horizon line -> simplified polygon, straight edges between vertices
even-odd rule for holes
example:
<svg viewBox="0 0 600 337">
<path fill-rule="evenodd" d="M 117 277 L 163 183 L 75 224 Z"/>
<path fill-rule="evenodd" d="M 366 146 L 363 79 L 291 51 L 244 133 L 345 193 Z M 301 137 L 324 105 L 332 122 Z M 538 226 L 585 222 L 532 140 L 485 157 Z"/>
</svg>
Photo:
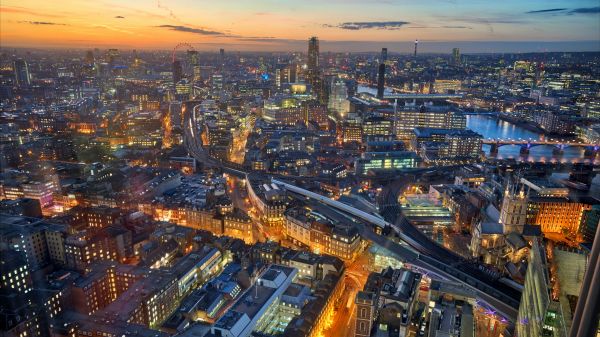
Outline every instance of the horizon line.
<svg viewBox="0 0 600 337">
<path fill-rule="evenodd" d="M 490 45 L 499 44 L 499 46 L 494 46 L 499 50 L 464 51 L 463 54 L 534 53 L 546 53 L 575 52 L 579 53 L 590 52 L 600 52 L 600 39 L 596 40 L 559 40 L 555 41 L 539 40 L 499 40 L 495 41 L 483 40 L 419 40 L 419 45 L 421 49 L 438 45 L 437 49 L 443 45 L 460 44 L 456 47 L 476 49 L 479 45 L 485 49 L 490 49 Z M 213 48 L 226 48 L 230 46 L 236 46 L 229 51 L 242 52 L 285 53 L 304 52 L 305 50 L 296 44 L 308 42 L 308 37 L 306 40 L 292 39 L 275 39 L 259 44 L 217 43 L 187 42 L 200 52 L 209 51 Z M 321 40 L 321 52 L 348 53 L 364 53 L 379 52 L 379 48 L 388 47 L 388 54 L 412 54 L 412 50 L 400 51 L 389 50 L 389 46 L 397 46 L 401 44 L 414 45 L 414 40 L 399 41 L 325 40 Z M 62 45 L 56 44 L 42 45 L 38 44 L 32 45 L 0 45 L 0 49 L 59 50 L 65 50 L 114 49 L 112 48 L 151 51 L 172 51 L 174 48 L 162 47 L 138 47 L 127 44 L 106 44 L 100 43 L 95 45 L 76 44 L 72 45 Z M 541 46 L 530 46 L 530 48 L 524 48 L 523 44 L 541 44 L 549 47 L 567 44 L 572 44 L 568 50 L 539 50 Z M 446 51 L 440 51 L 422 50 L 420 54 L 447 54 L 452 52 L 451 49 Z M 340 44 L 354 44 L 355 48 L 349 47 L 344 50 Z M 265 50 L 270 45 L 282 49 Z M 334 44 L 333 49 L 326 48 L 328 44 Z M 584 47 L 580 45 L 589 43 L 591 45 Z M 512 43 L 513 47 L 505 46 Z M 359 50 L 371 48 L 374 50 Z M 522 50 L 509 50 L 517 48 Z M 283 45 L 288 44 L 288 49 Z M 376 43 L 379 47 L 373 47 Z M 504 51 L 498 47 L 504 47 Z M 578 48 L 573 48 L 576 44 Z"/>
</svg>

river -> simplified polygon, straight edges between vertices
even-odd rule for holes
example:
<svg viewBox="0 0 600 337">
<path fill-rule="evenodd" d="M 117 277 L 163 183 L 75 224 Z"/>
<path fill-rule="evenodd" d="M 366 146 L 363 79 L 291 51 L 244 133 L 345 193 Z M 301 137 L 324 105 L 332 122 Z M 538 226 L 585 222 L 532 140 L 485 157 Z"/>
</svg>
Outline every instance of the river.
<svg viewBox="0 0 600 337">
<path fill-rule="evenodd" d="M 543 135 L 528 130 L 520 126 L 485 115 L 467 115 L 467 128 L 468 128 L 480 134 L 486 139 L 498 139 L 539 140 Z M 591 159 L 585 158 L 584 153 L 585 149 L 582 147 L 566 147 L 561 155 L 553 155 L 553 147 L 542 145 L 532 147 L 528 156 L 520 156 L 520 146 L 516 145 L 505 145 L 500 147 L 496 158 L 501 159 L 514 159 L 518 161 L 551 162 L 591 162 Z M 376 88 L 363 85 L 358 85 L 357 92 L 366 92 L 376 96 Z M 490 146 L 484 144 L 483 149 L 486 155 L 489 156 Z M 593 163 L 600 164 L 600 156 L 597 156 Z M 386 86 L 385 91 L 386 94 L 391 93 L 390 89 Z"/>
<path fill-rule="evenodd" d="M 542 135 L 511 123 L 497 119 L 493 117 L 485 115 L 467 115 L 467 128 L 468 128 L 480 134 L 486 139 L 498 139 L 537 140 L 541 139 Z M 584 147 L 566 147 L 563 154 L 559 155 L 553 155 L 553 147 L 544 145 L 536 146 L 532 147 L 528 156 L 520 156 L 520 146 L 516 145 L 506 145 L 499 147 L 497 159 L 508 159 L 512 158 L 518 161 L 555 162 L 591 162 L 591 159 L 584 157 Z M 483 149 L 487 156 L 489 156 L 490 146 L 484 144 Z M 594 164 L 600 164 L 600 158 L 594 159 Z"/>
</svg>

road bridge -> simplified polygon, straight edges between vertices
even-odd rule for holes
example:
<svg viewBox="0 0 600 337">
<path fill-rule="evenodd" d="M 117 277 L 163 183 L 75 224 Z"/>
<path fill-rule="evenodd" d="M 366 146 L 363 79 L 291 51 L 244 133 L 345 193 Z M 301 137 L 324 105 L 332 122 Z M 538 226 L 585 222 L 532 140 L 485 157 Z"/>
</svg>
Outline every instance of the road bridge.
<svg viewBox="0 0 600 337">
<path fill-rule="evenodd" d="M 538 145 L 551 145 L 556 146 L 560 145 L 567 146 L 592 147 L 600 147 L 600 144 L 596 144 L 592 143 L 576 141 L 568 141 L 546 140 L 537 140 L 527 139 L 529 140 L 521 139 L 484 139 L 481 143 L 491 145 L 496 144 L 500 146 L 507 145 L 527 145 L 527 144 L 535 146 Z"/>
<path fill-rule="evenodd" d="M 594 156 L 600 153 L 600 144 L 595 144 L 586 142 L 576 141 L 543 140 L 535 140 L 531 139 L 527 140 L 521 139 L 484 139 L 481 144 L 486 144 L 491 146 L 490 151 L 491 154 L 497 154 L 500 147 L 505 146 L 516 145 L 520 146 L 520 154 L 529 154 L 530 149 L 537 146 L 553 146 L 553 154 L 562 154 L 565 148 L 570 147 L 581 147 L 585 148 L 585 154 L 588 156 Z"/>
<path fill-rule="evenodd" d="M 457 98 L 461 98 L 464 96 L 460 94 L 428 94 L 406 93 L 393 93 L 389 94 L 384 94 L 383 98 L 387 100 L 397 100 L 395 99 L 402 100 L 443 100 Z"/>
</svg>

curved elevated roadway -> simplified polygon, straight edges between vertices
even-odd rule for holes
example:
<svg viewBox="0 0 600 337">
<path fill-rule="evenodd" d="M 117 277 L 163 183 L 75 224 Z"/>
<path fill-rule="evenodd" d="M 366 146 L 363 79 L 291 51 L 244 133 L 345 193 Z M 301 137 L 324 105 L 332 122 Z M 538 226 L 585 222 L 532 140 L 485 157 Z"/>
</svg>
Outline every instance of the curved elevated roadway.
<svg viewBox="0 0 600 337">
<path fill-rule="evenodd" d="M 520 292 L 488 277 L 484 272 L 471 268 L 465 268 L 461 263 L 457 264 L 447 261 L 450 257 L 455 263 L 463 260 L 449 251 L 433 242 L 403 219 L 395 223 L 391 223 L 379 216 L 368 213 L 327 197 L 273 178 L 272 182 L 281 186 L 287 190 L 323 203 L 340 211 L 348 213 L 369 223 L 383 228 L 390 227 L 397 233 L 401 240 L 408 244 L 414 251 L 395 242 L 386 237 L 375 234 L 372 230 L 364 227 L 360 228 L 363 238 L 372 241 L 394 253 L 402 260 L 423 269 L 430 270 L 452 281 L 459 282 L 474 291 L 481 300 L 497 310 L 502 316 L 514 321 L 517 316 L 520 298 Z"/>
</svg>

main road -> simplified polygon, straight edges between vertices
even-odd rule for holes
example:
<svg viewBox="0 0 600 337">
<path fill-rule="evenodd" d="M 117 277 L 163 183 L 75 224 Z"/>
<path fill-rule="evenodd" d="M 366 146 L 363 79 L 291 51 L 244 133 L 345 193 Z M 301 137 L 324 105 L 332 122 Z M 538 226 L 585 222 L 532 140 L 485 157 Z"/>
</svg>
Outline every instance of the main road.
<svg viewBox="0 0 600 337">
<path fill-rule="evenodd" d="M 198 104 L 189 109 L 187 107 L 184 111 L 183 121 L 184 127 L 184 140 L 183 138 L 184 145 L 188 151 L 197 161 L 210 165 L 219 165 L 218 160 L 210 157 L 208 153 L 202 146 L 201 132 L 198 127 L 202 120 L 199 116 L 198 108 L 201 106 Z"/>
</svg>

